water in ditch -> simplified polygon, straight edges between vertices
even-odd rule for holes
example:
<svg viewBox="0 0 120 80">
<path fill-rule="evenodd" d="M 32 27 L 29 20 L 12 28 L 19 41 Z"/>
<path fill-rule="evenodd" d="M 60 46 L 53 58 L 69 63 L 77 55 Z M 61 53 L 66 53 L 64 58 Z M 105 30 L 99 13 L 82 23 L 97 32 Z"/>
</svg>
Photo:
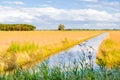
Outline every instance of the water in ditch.
<svg viewBox="0 0 120 80">
<path fill-rule="evenodd" d="M 76 45 L 73 47 L 67 50 L 60 52 L 57 54 L 50 57 L 46 60 L 44 60 L 48 62 L 48 66 L 52 68 L 52 67 L 57 66 L 59 66 L 61 68 L 64 66 L 68 66 L 72 68 L 73 66 L 74 68 L 75 63 L 76 63 L 80 64 L 81 62 L 79 61 L 82 61 L 82 65 L 84 66 L 85 65 L 88 63 L 89 63 L 90 63 L 90 65 L 88 64 L 89 65 L 87 66 L 91 66 L 95 69 L 99 67 L 98 66 L 96 63 L 96 57 L 98 49 L 100 45 L 104 39 L 106 37 L 107 33 L 104 33 L 87 41 L 81 43 L 77 45 Z M 81 65 L 77 65 L 80 67 L 81 67 Z M 84 63 L 84 65 L 83 65 L 83 61 Z M 39 66 L 41 64 L 40 62 Z"/>
</svg>

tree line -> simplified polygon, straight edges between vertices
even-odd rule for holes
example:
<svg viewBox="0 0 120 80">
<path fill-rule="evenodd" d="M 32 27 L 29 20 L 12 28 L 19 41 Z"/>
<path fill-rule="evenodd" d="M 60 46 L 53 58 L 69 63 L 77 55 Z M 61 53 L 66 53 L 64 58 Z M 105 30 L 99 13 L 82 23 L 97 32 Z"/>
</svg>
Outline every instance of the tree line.
<svg viewBox="0 0 120 80">
<path fill-rule="evenodd" d="M 36 29 L 36 27 L 32 25 L 28 24 L 0 24 L 0 31 L 31 31 Z"/>
</svg>

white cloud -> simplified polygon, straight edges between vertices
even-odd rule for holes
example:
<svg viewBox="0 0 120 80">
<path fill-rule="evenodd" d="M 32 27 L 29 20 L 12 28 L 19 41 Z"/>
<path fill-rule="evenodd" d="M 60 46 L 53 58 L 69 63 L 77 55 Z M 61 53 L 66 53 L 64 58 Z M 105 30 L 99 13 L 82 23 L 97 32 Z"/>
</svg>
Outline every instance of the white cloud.
<svg viewBox="0 0 120 80">
<path fill-rule="evenodd" d="M 109 28 L 109 27 L 113 28 L 116 27 L 120 27 L 120 25 L 119 24 L 111 23 L 97 23 L 96 25 L 97 27 L 101 27 L 101 26 Z"/>
<path fill-rule="evenodd" d="M 101 23 L 97 22 L 99 23 L 94 23 L 88 24 L 90 23 L 81 24 L 81 25 L 83 28 L 86 27 L 84 28 L 88 27 L 92 29 L 96 28 L 97 29 L 102 29 L 100 28 L 108 29 L 106 28 L 110 29 L 119 28 L 120 26 L 120 24 L 110 23 Z"/>
<path fill-rule="evenodd" d="M 103 5 L 110 6 L 120 6 L 120 2 L 115 1 L 113 2 L 107 2 L 106 1 L 102 2 Z"/>
<path fill-rule="evenodd" d="M 40 23 L 46 23 L 46 24 L 50 22 L 47 22 L 51 20 L 58 21 L 82 21 L 86 22 L 89 21 L 94 22 L 95 26 L 109 26 L 111 25 L 106 24 L 112 22 L 111 26 L 116 26 L 118 26 L 117 22 L 118 24 L 120 21 L 120 13 L 109 13 L 105 11 L 101 11 L 92 9 L 61 9 L 50 7 L 34 8 L 18 8 L 20 9 L 11 7 L 0 6 L 0 22 L 16 22 L 16 23 L 21 21 L 21 22 L 25 23 L 26 22 L 33 23 L 35 22 L 39 24 Z M 104 22 L 104 24 L 96 24 L 96 22 Z M 53 21 L 52 23 L 54 23 Z"/>
<path fill-rule="evenodd" d="M 97 2 L 99 0 L 81 0 L 79 1 L 91 2 Z"/>
<path fill-rule="evenodd" d="M 102 10 L 103 10 L 115 12 L 120 12 L 120 2 L 114 1 L 109 2 L 111 1 L 107 2 L 109 1 L 98 1 L 100 2 L 88 4 L 84 5 L 88 8 L 96 9 L 99 10 L 97 9 Z"/>
<path fill-rule="evenodd" d="M 21 20 L 24 21 L 29 21 L 35 18 L 33 17 L 35 16 L 27 15 L 29 14 L 25 12 L 15 8 L 10 7 L 6 7 L 0 6 L 0 22 L 16 22 Z"/>
<path fill-rule="evenodd" d="M 24 5 L 24 2 L 20 1 L 5 1 L 5 3 L 18 5 Z"/>
</svg>

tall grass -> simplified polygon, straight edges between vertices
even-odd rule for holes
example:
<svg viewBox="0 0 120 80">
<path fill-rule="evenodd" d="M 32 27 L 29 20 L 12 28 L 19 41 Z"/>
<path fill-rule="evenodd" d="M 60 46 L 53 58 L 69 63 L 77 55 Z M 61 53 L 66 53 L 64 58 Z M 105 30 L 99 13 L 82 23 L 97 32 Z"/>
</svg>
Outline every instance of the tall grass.
<svg viewBox="0 0 120 80">
<path fill-rule="evenodd" d="M 35 54 L 39 48 L 39 46 L 37 44 L 33 43 L 26 43 L 22 44 L 15 42 L 11 43 L 11 44 L 7 50 L 7 51 L 2 54 L 1 56 L 1 60 L 0 61 L 3 62 L 2 68 L 3 66 L 2 70 L 0 67 L 0 72 L 3 71 L 8 71 L 18 68 L 16 67 L 20 67 L 22 65 L 27 63 L 31 61 L 31 57 L 32 59 L 34 55 L 35 57 Z"/>
<path fill-rule="evenodd" d="M 60 65 L 64 67 L 56 66 L 51 67 L 48 65 L 49 61 L 44 61 L 46 62 L 41 63 L 41 65 L 37 66 L 36 67 L 32 69 L 24 70 L 22 68 L 18 68 L 17 70 L 12 73 L 8 73 L 1 76 L 0 75 L 0 80 L 120 80 L 120 69 L 116 67 L 117 68 L 108 69 L 102 64 L 102 60 L 100 60 L 101 62 L 101 66 L 98 67 L 100 68 L 94 69 L 93 70 L 93 66 L 87 66 L 89 65 L 93 65 L 91 61 L 92 61 L 90 58 L 87 64 L 83 64 L 86 63 L 84 61 L 84 59 L 85 61 L 84 56 L 82 60 L 80 57 L 79 62 L 76 62 L 76 59 L 73 63 L 74 65 L 71 69 L 71 66 Z M 83 68 L 82 64 L 83 65 L 85 66 Z M 78 66 L 80 65 L 81 67 Z"/>
<path fill-rule="evenodd" d="M 6 51 L 7 52 L 3 52 L 3 54 L 1 56 L 2 59 L 0 61 L 3 62 L 4 65 L 0 65 L 0 72 L 7 71 L 9 71 L 17 68 L 18 67 L 22 66 L 23 67 L 31 67 L 38 62 L 43 60 L 51 55 L 52 55 L 60 51 L 68 48 L 74 45 L 79 43 L 81 41 L 75 41 L 70 43 L 68 39 L 66 37 L 61 43 L 61 45 L 51 45 L 41 46 L 37 44 L 36 45 L 33 41 L 33 43 L 25 42 L 21 44 L 21 43 L 16 42 L 12 42 L 11 44 Z"/>
</svg>

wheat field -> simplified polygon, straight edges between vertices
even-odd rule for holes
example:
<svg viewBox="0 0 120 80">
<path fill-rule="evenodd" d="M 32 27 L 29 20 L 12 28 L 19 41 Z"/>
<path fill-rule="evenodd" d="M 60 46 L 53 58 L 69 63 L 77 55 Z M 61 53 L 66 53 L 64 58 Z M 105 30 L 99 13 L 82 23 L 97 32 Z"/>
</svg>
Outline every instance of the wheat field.
<svg viewBox="0 0 120 80">
<path fill-rule="evenodd" d="M 62 42 L 60 41 L 64 41 L 65 38 L 69 40 L 69 41 L 73 41 L 80 40 L 87 38 L 94 35 L 95 33 L 95 35 L 100 32 L 94 31 L 21 31 L 23 32 L 19 31 L 12 31 L 14 32 L 10 31 L 6 32 L 2 31 L 0 33 L 0 47 L 1 45 L 0 50 L 6 49 L 4 48 L 10 47 L 8 46 L 12 43 L 10 42 L 17 42 L 21 43 L 26 42 L 34 42 L 40 45 L 40 46 L 54 44 L 58 44 Z"/>
</svg>

